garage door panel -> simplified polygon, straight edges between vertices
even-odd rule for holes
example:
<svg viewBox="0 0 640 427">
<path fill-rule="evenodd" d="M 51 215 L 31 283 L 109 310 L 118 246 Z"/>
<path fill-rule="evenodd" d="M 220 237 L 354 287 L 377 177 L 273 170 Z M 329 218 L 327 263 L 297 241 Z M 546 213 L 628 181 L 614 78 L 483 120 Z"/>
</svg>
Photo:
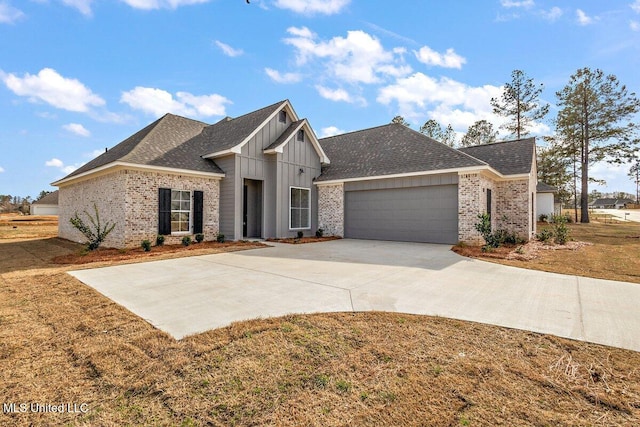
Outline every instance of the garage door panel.
<svg viewBox="0 0 640 427">
<path fill-rule="evenodd" d="M 446 243 L 455 243 L 458 237 L 457 222 L 457 185 L 442 185 L 436 186 L 350 191 L 345 192 L 345 236 L 351 238 Z"/>
</svg>

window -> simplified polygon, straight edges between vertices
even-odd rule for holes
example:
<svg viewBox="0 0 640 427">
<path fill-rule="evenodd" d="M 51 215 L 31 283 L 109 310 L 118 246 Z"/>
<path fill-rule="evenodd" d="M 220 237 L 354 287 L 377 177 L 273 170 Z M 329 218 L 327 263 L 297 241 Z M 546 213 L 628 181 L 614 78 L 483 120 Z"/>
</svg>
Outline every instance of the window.
<svg viewBox="0 0 640 427">
<path fill-rule="evenodd" d="M 286 111 L 282 110 L 279 113 L 279 122 L 284 123 L 286 123 L 287 118 L 287 114 Z"/>
<path fill-rule="evenodd" d="M 303 188 L 291 187 L 290 190 L 290 229 L 311 229 L 310 220 L 310 189 Z"/>
<path fill-rule="evenodd" d="M 304 142 L 305 134 L 303 129 L 300 129 L 297 133 L 297 141 L 299 141 Z"/>
<path fill-rule="evenodd" d="M 191 195 L 190 191 L 171 190 L 171 233 L 190 232 L 191 200 Z"/>
</svg>

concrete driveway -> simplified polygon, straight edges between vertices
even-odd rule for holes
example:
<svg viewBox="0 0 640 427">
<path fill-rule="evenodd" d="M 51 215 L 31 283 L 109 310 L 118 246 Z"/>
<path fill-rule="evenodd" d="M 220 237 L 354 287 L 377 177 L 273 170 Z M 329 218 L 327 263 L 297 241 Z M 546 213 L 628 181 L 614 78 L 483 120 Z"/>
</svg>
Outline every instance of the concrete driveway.
<svg viewBox="0 0 640 427">
<path fill-rule="evenodd" d="M 441 316 L 533 331 L 640 351 L 640 285 L 527 270 L 469 259 L 457 255 L 446 245 L 356 240 L 344 240 L 302 245 L 277 244 L 269 248 L 75 271 L 70 274 L 178 339 L 185 336 L 228 325 L 235 321 L 297 313 L 361 311 L 377 310 Z"/>
</svg>

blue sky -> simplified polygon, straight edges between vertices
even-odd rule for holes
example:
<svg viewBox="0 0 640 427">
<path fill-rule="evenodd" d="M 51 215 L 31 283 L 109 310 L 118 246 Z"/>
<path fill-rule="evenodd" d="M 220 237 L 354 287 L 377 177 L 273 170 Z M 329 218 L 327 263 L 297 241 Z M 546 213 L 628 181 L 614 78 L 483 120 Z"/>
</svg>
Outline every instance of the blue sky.
<svg viewBox="0 0 640 427">
<path fill-rule="evenodd" d="M 308 118 L 319 137 L 385 124 L 398 114 L 404 115 L 416 130 L 431 117 L 463 134 L 471 123 L 484 118 L 498 126 L 502 122 L 491 113 L 489 98 L 499 96 L 513 69 L 521 69 L 544 86 L 543 99 L 551 104 L 549 119 L 555 116 L 555 94 L 578 68 L 587 66 L 615 74 L 631 91 L 640 92 L 640 0 L 610 1 L 498 0 L 467 1 L 287 0 L 215 0 L 0 0 L 0 194 L 34 196 L 64 175 L 168 112 L 213 123 L 225 116 L 237 116 L 284 99 L 290 99 L 299 116 Z M 594 176 L 609 183 L 599 191 L 618 190 L 635 193 L 635 186 L 626 176 L 627 167 L 594 166 Z M 533 132 L 539 135 L 550 133 L 549 120 L 536 124 Z"/>
</svg>

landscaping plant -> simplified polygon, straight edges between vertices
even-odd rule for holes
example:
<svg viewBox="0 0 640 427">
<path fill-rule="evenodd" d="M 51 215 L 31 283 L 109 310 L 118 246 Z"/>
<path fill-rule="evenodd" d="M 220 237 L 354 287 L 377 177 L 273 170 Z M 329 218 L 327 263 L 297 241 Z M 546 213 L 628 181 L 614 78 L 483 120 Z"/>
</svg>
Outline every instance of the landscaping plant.
<svg viewBox="0 0 640 427">
<path fill-rule="evenodd" d="M 559 215 L 554 215 L 552 218 L 554 240 L 556 244 L 565 245 L 569 238 L 569 230 L 566 224 L 568 220 L 567 216 Z"/>
<path fill-rule="evenodd" d="M 95 219 L 85 209 L 84 213 L 88 218 L 90 222 L 90 225 L 85 223 L 79 216 L 77 212 L 74 215 L 70 220 L 71 225 L 78 230 L 88 239 L 87 243 L 87 248 L 91 251 L 97 249 L 106 238 L 110 232 L 114 229 L 116 223 L 111 223 L 107 222 L 103 227 L 101 224 L 98 210 L 96 205 L 94 202 Z"/>
<path fill-rule="evenodd" d="M 163 235 L 158 235 L 156 238 L 156 246 L 161 246 L 163 245 L 165 240 L 165 236 Z"/>
<path fill-rule="evenodd" d="M 189 246 L 191 243 L 191 237 L 189 236 L 184 236 L 182 239 L 182 244 L 185 246 Z"/>
<path fill-rule="evenodd" d="M 195 239 L 197 243 L 201 243 L 204 239 L 204 234 L 200 233 L 199 233 L 195 235 Z"/>
<path fill-rule="evenodd" d="M 225 235 L 221 233 L 218 233 L 216 236 L 216 241 L 219 243 L 224 243 L 225 241 Z"/>
<path fill-rule="evenodd" d="M 149 252 L 151 249 L 151 242 L 148 240 L 144 240 L 141 242 L 141 246 L 145 252 Z"/>
</svg>

